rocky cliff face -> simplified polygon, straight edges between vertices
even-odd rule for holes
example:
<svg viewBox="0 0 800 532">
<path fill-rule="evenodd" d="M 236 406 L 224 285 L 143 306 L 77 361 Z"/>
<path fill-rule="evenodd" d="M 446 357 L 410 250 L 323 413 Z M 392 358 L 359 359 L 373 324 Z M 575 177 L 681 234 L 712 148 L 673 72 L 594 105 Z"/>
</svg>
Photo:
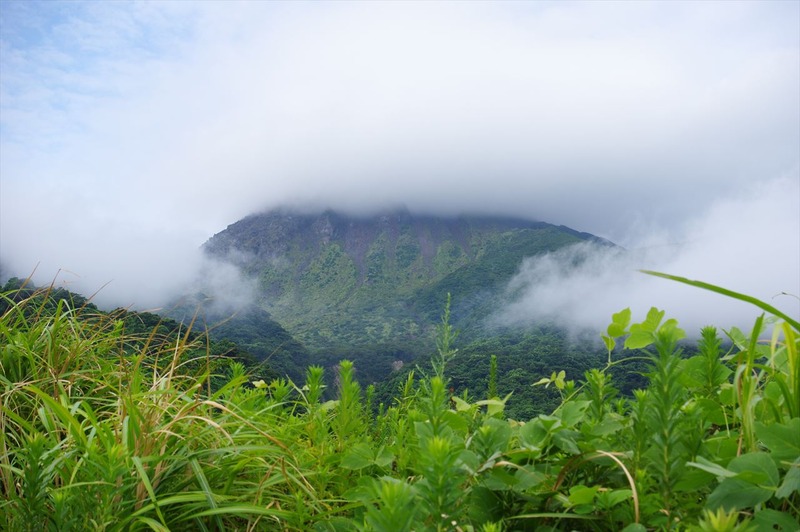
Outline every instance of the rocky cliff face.
<svg viewBox="0 0 800 532">
<path fill-rule="evenodd" d="M 243 218 L 210 239 L 204 246 L 206 252 L 220 259 L 236 264 L 247 274 L 257 279 L 259 305 L 310 348 L 325 349 L 348 347 L 390 345 L 424 346 L 429 344 L 447 293 L 453 293 L 455 319 L 477 321 L 490 310 L 493 295 L 516 271 L 524 258 L 597 237 L 547 223 L 496 217 L 471 217 L 445 218 L 413 215 L 402 210 L 369 217 L 354 217 L 330 211 L 312 215 L 280 210 Z"/>
</svg>

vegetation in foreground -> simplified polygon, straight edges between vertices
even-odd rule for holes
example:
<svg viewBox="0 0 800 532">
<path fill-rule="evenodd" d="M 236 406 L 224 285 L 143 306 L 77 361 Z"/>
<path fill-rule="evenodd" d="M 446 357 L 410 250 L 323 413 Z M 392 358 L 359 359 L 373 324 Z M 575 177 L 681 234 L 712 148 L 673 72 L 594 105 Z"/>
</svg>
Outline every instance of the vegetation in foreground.
<svg viewBox="0 0 800 532">
<path fill-rule="evenodd" d="M 350 361 L 340 362 L 337 375 L 325 376 L 322 367 L 308 367 L 303 385 L 283 379 L 262 380 L 235 360 L 215 358 L 200 337 L 145 334 L 127 331 L 123 320 L 38 293 L 21 298 L 10 292 L 0 296 L 5 310 L 0 320 L 0 495 L 0 512 L 10 530 L 426 530 L 481 531 L 522 530 L 797 530 L 800 506 L 800 323 L 759 301 L 701 283 L 672 278 L 754 303 L 772 315 L 758 318 L 749 335 L 735 329 L 725 332 L 734 346 L 724 352 L 717 329 L 703 329 L 697 355 L 685 359 L 677 345 L 684 332 L 656 308 L 635 324 L 628 309 L 614 315 L 603 339 L 609 355 L 605 367 L 586 371 L 580 384 L 559 371 L 535 384 L 556 389 L 562 401 L 552 413 L 522 421 L 504 417 L 506 399 L 497 396 L 497 359 L 486 355 L 487 389 L 482 398 L 450 395 L 446 367 L 456 354 L 447 309 L 439 329 L 437 351 L 430 369 L 411 372 L 390 404 L 375 405 L 374 388 L 361 389 Z M 625 397 L 616 390 L 611 370 L 643 357 L 647 362 L 647 386 Z M 326 400 L 326 382 L 336 388 L 335 400 Z M 773 333 L 767 341 L 759 340 L 771 324 Z"/>
</svg>

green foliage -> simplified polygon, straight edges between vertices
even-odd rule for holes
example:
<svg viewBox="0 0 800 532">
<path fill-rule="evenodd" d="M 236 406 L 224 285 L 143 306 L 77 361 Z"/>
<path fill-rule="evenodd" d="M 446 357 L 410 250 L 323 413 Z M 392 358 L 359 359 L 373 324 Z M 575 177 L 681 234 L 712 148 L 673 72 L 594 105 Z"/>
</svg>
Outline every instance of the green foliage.
<svg viewBox="0 0 800 532">
<path fill-rule="evenodd" d="M 498 397 L 497 386 L 497 374 L 498 368 L 496 355 L 491 355 L 490 360 L 490 366 L 489 377 L 487 387 L 487 399 L 492 399 Z"/>
<path fill-rule="evenodd" d="M 448 363 L 447 370 L 450 385 L 456 394 L 467 392 L 477 397 L 483 397 L 487 387 L 487 376 L 491 374 L 491 354 L 496 355 L 496 397 L 503 397 L 512 394 L 507 403 L 505 412 L 508 417 L 519 420 L 527 420 L 539 414 L 552 412 L 562 401 L 556 386 L 531 386 L 536 382 L 550 377 L 555 368 L 565 373 L 565 379 L 580 379 L 584 372 L 601 364 L 604 360 L 589 343 L 573 341 L 563 330 L 550 326 L 539 326 L 523 332 L 494 331 L 492 335 L 477 339 L 469 339 L 469 331 L 461 330 L 458 340 L 458 354 Z M 623 392 L 627 393 L 646 382 L 642 376 L 643 365 L 631 364 L 625 367 L 616 366 L 611 372 Z"/>
<path fill-rule="evenodd" d="M 145 525 L 163 530 L 232 526 L 253 519 L 279 519 L 287 513 L 279 509 L 254 506 L 244 494 L 259 484 L 259 471 L 276 470 L 263 489 L 278 500 L 285 499 L 289 484 L 300 490 L 299 479 L 283 475 L 287 462 L 286 446 L 238 414 L 236 406 L 217 400 L 231 385 L 208 396 L 209 364 L 193 356 L 208 352 L 190 340 L 188 332 L 178 339 L 160 338 L 155 331 L 145 338 L 123 334 L 124 324 L 112 315 L 94 314 L 91 308 L 74 309 L 62 302 L 50 306 L 47 290 L 20 297 L 17 293 L 2 296 L 9 307 L 0 320 L 0 348 L 3 354 L 0 376 L 2 438 L 0 460 L 3 493 L 2 510 L 10 530 L 56 530 L 127 529 Z"/>
<path fill-rule="evenodd" d="M 799 331 L 786 321 L 774 321 L 772 335 L 767 334 L 768 318 L 759 318 L 750 334 L 727 330 L 733 346 L 725 353 L 715 328 L 704 329 L 695 355 L 684 357 L 678 343 L 684 332 L 660 310 L 653 309 L 638 323 L 628 310 L 615 314 L 604 336 L 608 359 L 604 367 L 586 367 L 579 382 L 570 372 L 552 367 L 527 383 L 527 388 L 552 395 L 552 410 L 516 420 L 508 417 L 510 396 L 501 399 L 503 359 L 484 355 L 482 400 L 454 390 L 452 372 L 462 367 L 448 304 L 441 322 L 430 374 L 418 369 L 398 378 L 394 395 L 372 407 L 380 398 L 373 387 L 361 388 L 354 363 L 344 360 L 336 366 L 329 389 L 323 367 L 309 366 L 302 385 L 282 377 L 263 378 L 238 361 L 223 357 L 213 363 L 202 336 L 165 334 L 159 321 L 150 333 L 131 332 L 124 319 L 39 292 L 21 292 L 18 288 L 1 296 L 4 310 L 0 320 L 0 498 L 0 511 L 11 530 L 363 530 L 368 531 L 643 530 L 796 530 L 800 509 Z M 642 388 L 626 395 L 616 380 L 620 367 L 646 364 Z"/>
</svg>

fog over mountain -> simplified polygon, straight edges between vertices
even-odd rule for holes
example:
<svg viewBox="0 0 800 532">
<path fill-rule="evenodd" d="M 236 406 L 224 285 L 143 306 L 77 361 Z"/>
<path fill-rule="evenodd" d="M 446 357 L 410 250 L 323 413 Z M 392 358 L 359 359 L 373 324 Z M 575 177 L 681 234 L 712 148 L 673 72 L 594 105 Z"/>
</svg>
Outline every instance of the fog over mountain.
<svg viewBox="0 0 800 532">
<path fill-rule="evenodd" d="M 509 285 L 509 305 L 497 318 L 499 322 L 523 324 L 542 319 L 556 319 L 574 329 L 588 328 L 601 331 L 609 323 L 611 314 L 630 306 L 637 317 L 643 319 L 651 305 L 664 309 L 694 336 L 706 325 L 749 327 L 761 311 L 751 305 L 692 287 L 645 275 L 637 270 L 649 269 L 704 281 L 757 297 L 793 316 L 800 316 L 800 239 L 786 228 L 800 228 L 800 212 L 796 206 L 800 189 L 795 181 L 773 181 L 738 197 L 716 202 L 701 216 L 689 222 L 680 234 L 653 236 L 638 247 L 628 250 L 585 244 L 527 261 Z"/>
<path fill-rule="evenodd" d="M 760 297 L 797 314 L 799 300 L 775 293 L 800 294 L 800 10 L 798 2 L 543 2 L 431 3 L 29 2 L 6 0 L 0 6 L 0 262 L 4 272 L 25 276 L 36 268 L 38 282 L 56 280 L 88 295 L 96 291 L 99 304 L 144 307 L 160 305 L 206 266 L 198 248 L 211 236 L 243 216 L 283 205 L 367 213 L 405 204 L 411 212 L 504 214 L 562 224 L 612 240 L 633 252 L 623 258 L 601 255 L 565 278 L 556 256 L 527 264 L 516 279 L 517 296 L 504 319 L 521 322 L 544 311 L 593 324 L 624 306 L 662 306 L 678 318 L 723 324 L 748 319 L 754 312 L 716 297 L 630 272 L 646 267 L 716 283 Z M 240 285 L 238 271 L 216 274 L 216 286 Z"/>
</svg>

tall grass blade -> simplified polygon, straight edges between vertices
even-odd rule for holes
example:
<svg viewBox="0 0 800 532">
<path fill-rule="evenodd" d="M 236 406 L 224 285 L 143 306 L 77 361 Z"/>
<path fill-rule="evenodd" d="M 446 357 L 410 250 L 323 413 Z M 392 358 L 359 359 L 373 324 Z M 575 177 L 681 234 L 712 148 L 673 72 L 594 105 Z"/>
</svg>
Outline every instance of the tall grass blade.
<svg viewBox="0 0 800 532">
<path fill-rule="evenodd" d="M 155 493 L 154 489 L 147 473 L 145 470 L 141 460 L 139 456 L 133 456 L 131 459 L 149 496 L 153 506 L 162 524 L 167 525 L 163 514 L 159 506 L 159 503 Z"/>
<path fill-rule="evenodd" d="M 663 273 L 649 270 L 640 270 L 642 273 L 671 280 L 699 288 L 707 290 L 752 304 L 763 310 L 780 318 L 787 322 L 796 330 L 800 331 L 800 322 L 793 319 L 778 309 L 756 298 L 701 281 L 691 280 L 687 278 Z"/>
<path fill-rule="evenodd" d="M 208 481 L 197 459 L 191 458 L 190 464 L 197 480 L 206 498 L 206 501 L 210 509 L 214 509 L 218 508 L 215 498 Z M 224 529 L 222 522 L 217 515 L 215 521 L 218 529 L 220 530 Z"/>
</svg>

